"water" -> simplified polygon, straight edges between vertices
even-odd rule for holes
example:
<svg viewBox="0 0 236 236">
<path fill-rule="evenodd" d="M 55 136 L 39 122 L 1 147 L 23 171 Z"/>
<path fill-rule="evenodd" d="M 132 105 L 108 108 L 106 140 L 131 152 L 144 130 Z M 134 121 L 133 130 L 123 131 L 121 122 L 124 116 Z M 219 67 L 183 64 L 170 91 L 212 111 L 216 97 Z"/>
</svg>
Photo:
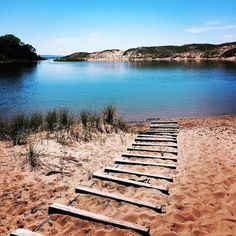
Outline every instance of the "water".
<svg viewBox="0 0 236 236">
<path fill-rule="evenodd" d="M 5 117 L 10 117 L 18 112 L 29 113 L 33 111 L 44 111 L 56 107 L 68 107 L 72 112 L 77 113 L 82 109 L 88 109 L 97 110 L 107 104 L 115 104 L 119 109 L 121 114 L 125 116 L 128 120 L 140 120 L 145 118 L 156 117 L 166 118 L 173 117 L 199 116 L 232 114 L 236 114 L 236 63 L 228 62 L 206 62 L 198 63 L 190 62 L 186 63 L 174 62 L 152 62 L 148 63 L 116 62 L 55 62 L 48 60 L 33 64 L 0 64 L 0 116 Z"/>
</svg>

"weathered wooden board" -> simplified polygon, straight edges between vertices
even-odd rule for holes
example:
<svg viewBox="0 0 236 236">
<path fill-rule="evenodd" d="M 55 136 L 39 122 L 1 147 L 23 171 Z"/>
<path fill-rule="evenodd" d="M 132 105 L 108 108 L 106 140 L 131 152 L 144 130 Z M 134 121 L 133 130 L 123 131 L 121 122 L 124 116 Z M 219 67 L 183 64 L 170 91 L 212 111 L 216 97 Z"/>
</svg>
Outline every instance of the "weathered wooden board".
<svg viewBox="0 0 236 236">
<path fill-rule="evenodd" d="M 122 195 L 118 194 L 114 194 L 97 190 L 92 188 L 84 187 L 79 186 L 78 188 L 77 186 L 75 190 L 77 194 L 78 193 L 89 194 L 102 197 L 107 198 L 118 201 L 124 202 L 135 205 L 141 207 L 145 207 L 156 211 L 161 213 L 162 211 L 162 205 L 155 204 L 147 202 L 148 201 L 143 201 L 131 198 L 128 198 Z"/>
<path fill-rule="evenodd" d="M 178 122 L 176 121 L 171 121 L 157 120 L 151 120 L 150 123 L 153 124 L 178 124 Z"/>
<path fill-rule="evenodd" d="M 168 181 L 173 182 L 173 178 L 168 176 L 159 175 L 153 174 L 142 172 L 135 171 L 129 170 L 120 169 L 120 168 L 105 167 L 104 170 L 106 172 L 123 173 L 135 175 L 140 176 L 144 176 L 152 178 L 163 179 Z"/>
<path fill-rule="evenodd" d="M 148 146 L 152 147 L 150 146 L 155 147 L 167 147 L 174 148 L 178 148 L 178 145 L 172 144 L 157 144 L 149 143 L 145 143 L 135 142 L 137 143 L 132 143 L 132 146 Z"/>
<path fill-rule="evenodd" d="M 151 123 L 150 128 L 156 128 L 171 129 L 177 129 L 181 128 L 177 125 L 164 125 L 152 124 Z"/>
<path fill-rule="evenodd" d="M 130 151 L 146 152 L 151 152 L 164 153 L 168 153 L 176 155 L 178 155 L 178 152 L 176 151 L 169 151 L 157 150 L 142 148 L 138 148 L 128 147 L 127 150 Z"/>
<path fill-rule="evenodd" d="M 161 130 L 161 132 L 154 130 L 148 130 L 144 131 L 140 131 L 139 134 L 142 135 L 151 135 L 166 136 L 175 137 L 175 138 L 177 137 L 177 133 L 176 132 L 174 133 L 162 132 Z"/>
<path fill-rule="evenodd" d="M 136 143 L 137 141 L 148 142 L 172 142 L 177 143 L 177 140 L 175 139 L 166 139 L 162 138 L 164 139 L 160 138 L 135 138 Z"/>
<path fill-rule="evenodd" d="M 172 133 L 176 134 L 180 132 L 179 131 L 178 129 L 162 129 L 164 128 L 159 129 L 155 129 L 151 128 L 151 130 L 162 133 Z"/>
<path fill-rule="evenodd" d="M 139 134 L 153 134 L 164 135 L 162 136 L 166 135 L 173 136 L 173 137 L 177 137 L 177 133 L 179 132 L 173 131 L 168 131 L 170 132 L 165 131 L 151 130 L 146 130 L 144 131 L 140 131 Z"/>
<path fill-rule="evenodd" d="M 31 231 L 26 229 L 20 228 L 17 229 L 9 235 L 12 236 L 41 236 L 43 235 L 35 232 L 33 232 Z"/>
<path fill-rule="evenodd" d="M 140 138 L 156 138 L 167 139 L 171 139 L 176 140 L 177 137 L 169 135 L 165 135 L 151 134 L 138 134 L 137 137 Z"/>
<path fill-rule="evenodd" d="M 168 156 L 164 156 L 150 155 L 145 155 L 130 153 L 124 153 L 120 156 L 130 158 L 146 158 L 155 159 L 159 159 L 168 160 L 177 161 L 177 158 Z"/>
<path fill-rule="evenodd" d="M 130 229 L 135 231 L 143 235 L 149 235 L 149 228 L 147 228 L 143 226 L 132 223 L 126 221 L 120 220 L 110 217 L 95 213 L 68 206 L 56 203 L 53 203 L 53 204 L 49 206 L 49 211 L 48 209 L 49 214 L 60 214 L 67 215 L 82 219 L 100 223 L 104 224 L 108 224 L 117 227 L 125 229 Z"/>
<path fill-rule="evenodd" d="M 152 166 L 162 167 L 176 169 L 176 165 L 170 164 L 157 163 L 149 162 L 142 162 L 136 161 L 120 160 L 119 159 L 114 161 L 116 162 L 114 163 L 118 164 L 133 165 L 137 165 Z"/>
<path fill-rule="evenodd" d="M 169 189 L 167 187 L 161 186 L 152 185 L 150 184 L 137 181 L 127 179 L 123 178 L 122 178 L 111 176 L 104 174 L 98 173 L 94 173 L 93 176 L 93 178 L 95 178 L 108 181 L 116 182 L 116 183 L 125 185 L 129 186 L 142 187 L 154 189 L 161 191 L 163 193 L 168 194 Z"/>
</svg>

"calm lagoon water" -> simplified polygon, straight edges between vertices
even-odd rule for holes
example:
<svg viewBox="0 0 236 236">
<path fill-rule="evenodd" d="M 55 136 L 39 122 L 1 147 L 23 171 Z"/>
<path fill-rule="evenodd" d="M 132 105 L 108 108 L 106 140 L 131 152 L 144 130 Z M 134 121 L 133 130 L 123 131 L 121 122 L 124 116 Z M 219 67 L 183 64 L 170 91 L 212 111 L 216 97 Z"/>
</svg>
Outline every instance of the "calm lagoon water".
<svg viewBox="0 0 236 236">
<path fill-rule="evenodd" d="M 52 108 L 59 107 L 68 107 L 72 112 L 77 113 L 82 109 L 89 109 L 96 110 L 107 104 L 114 104 L 118 107 L 121 114 L 125 116 L 128 120 L 139 120 L 152 117 L 159 117 L 163 118 L 176 117 L 236 114 L 236 63 L 228 62 L 203 62 L 199 63 L 193 62 L 152 62 L 148 63 L 116 62 L 54 62 L 50 60 L 28 65 L 4 64 L 0 64 L 0 116 L 5 117 L 10 117 L 18 112 L 29 113 L 33 111 L 45 111 Z"/>
</svg>

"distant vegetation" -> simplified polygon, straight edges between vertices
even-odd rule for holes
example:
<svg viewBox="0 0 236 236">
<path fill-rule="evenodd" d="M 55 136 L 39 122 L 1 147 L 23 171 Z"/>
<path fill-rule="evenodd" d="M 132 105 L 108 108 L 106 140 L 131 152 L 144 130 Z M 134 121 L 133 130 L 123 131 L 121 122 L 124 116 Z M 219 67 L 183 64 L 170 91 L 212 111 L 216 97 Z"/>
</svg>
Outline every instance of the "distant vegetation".
<svg viewBox="0 0 236 236">
<path fill-rule="evenodd" d="M 69 135 L 76 140 L 80 139 L 86 141 L 90 140 L 93 132 L 109 132 L 127 131 L 128 127 L 125 121 L 118 114 L 116 107 L 112 105 L 107 105 L 100 112 L 96 112 L 87 110 L 80 111 L 79 118 L 76 119 L 73 115 L 69 113 L 68 109 L 63 108 L 59 109 L 48 110 L 44 116 L 42 113 L 34 113 L 28 116 L 22 113 L 18 114 L 8 121 L 0 119 L 0 140 L 8 140 L 12 141 L 12 144 L 15 145 L 22 144 L 28 135 L 31 134 L 44 131 L 51 132 L 59 132 L 57 138 L 62 143 L 65 136 L 61 131 L 66 132 L 67 136 Z M 76 128 L 80 127 L 80 129 Z"/>
<path fill-rule="evenodd" d="M 32 46 L 29 44 L 22 43 L 20 39 L 13 35 L 9 34 L 0 37 L 0 61 L 5 61 L 3 62 L 10 61 L 36 61 L 42 59 L 41 57 L 36 54 L 36 49 Z"/>
<path fill-rule="evenodd" d="M 144 47 L 132 48 L 125 51 L 117 50 L 106 50 L 104 51 L 91 53 L 79 52 L 60 58 L 59 61 L 72 61 L 95 60 L 109 60 L 110 57 L 113 60 L 128 60 L 132 61 L 139 60 L 148 60 L 177 59 L 212 59 L 220 59 L 224 60 L 231 57 L 236 59 L 236 41 L 231 43 L 226 43 L 217 45 L 213 44 L 188 44 L 180 46 L 162 46 Z M 103 56 L 105 52 L 107 56 Z"/>
<path fill-rule="evenodd" d="M 77 52 L 79 53 L 75 53 L 68 56 L 62 57 L 58 59 L 54 60 L 57 61 L 86 61 L 89 57 L 90 53 L 82 52 Z"/>
</svg>

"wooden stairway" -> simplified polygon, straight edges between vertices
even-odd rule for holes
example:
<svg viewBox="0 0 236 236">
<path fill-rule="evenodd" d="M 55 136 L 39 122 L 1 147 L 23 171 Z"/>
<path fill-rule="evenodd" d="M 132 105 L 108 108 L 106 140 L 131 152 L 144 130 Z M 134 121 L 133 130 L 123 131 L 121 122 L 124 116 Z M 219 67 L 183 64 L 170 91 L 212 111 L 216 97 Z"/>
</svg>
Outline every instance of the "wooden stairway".
<svg viewBox="0 0 236 236">
<path fill-rule="evenodd" d="M 150 188 L 156 190 L 158 194 L 169 194 L 169 187 L 153 185 L 149 183 L 132 180 L 129 178 L 121 178 L 110 175 L 110 173 L 142 176 L 155 179 L 161 179 L 169 183 L 174 181 L 172 177 L 159 174 L 153 174 L 146 172 L 142 172 L 128 168 L 124 169 L 123 166 L 131 166 L 133 167 L 141 165 L 148 166 L 153 166 L 156 168 L 163 168 L 174 169 L 178 166 L 169 162 L 175 162 L 177 162 L 178 152 L 177 136 L 180 127 L 176 121 L 170 121 L 150 120 L 150 129 L 140 132 L 135 139 L 135 141 L 132 146 L 127 148 L 127 153 L 120 154 L 122 159 L 114 160 L 114 164 L 119 164 L 114 167 L 106 167 L 99 171 L 93 174 L 92 178 L 97 179 L 100 181 L 107 181 L 126 186 L 133 186 L 137 188 Z M 77 218 L 109 225 L 123 229 L 132 230 L 142 235 L 150 235 L 150 229 L 147 227 L 126 221 L 87 211 L 67 205 L 54 203 L 49 206 L 48 211 L 49 215 L 56 214 L 69 215 Z M 75 188 L 75 193 L 96 196 L 134 205 L 140 207 L 151 209 L 158 213 L 164 213 L 163 204 L 159 203 L 159 204 L 126 197 L 120 194 L 116 194 L 90 187 L 79 186 Z M 23 229 L 18 229 L 11 233 L 12 236 L 39 236 L 40 234 L 36 233 L 42 225 L 34 230 L 34 232 Z M 145 152 L 160 153 L 160 155 L 153 155 L 147 154 Z M 138 158 L 143 161 L 132 161 L 131 158 Z M 148 158 L 159 162 L 154 162 L 144 161 Z M 168 161 L 168 164 L 161 162 L 163 160 Z M 168 153 L 168 157 L 164 155 Z"/>
</svg>

